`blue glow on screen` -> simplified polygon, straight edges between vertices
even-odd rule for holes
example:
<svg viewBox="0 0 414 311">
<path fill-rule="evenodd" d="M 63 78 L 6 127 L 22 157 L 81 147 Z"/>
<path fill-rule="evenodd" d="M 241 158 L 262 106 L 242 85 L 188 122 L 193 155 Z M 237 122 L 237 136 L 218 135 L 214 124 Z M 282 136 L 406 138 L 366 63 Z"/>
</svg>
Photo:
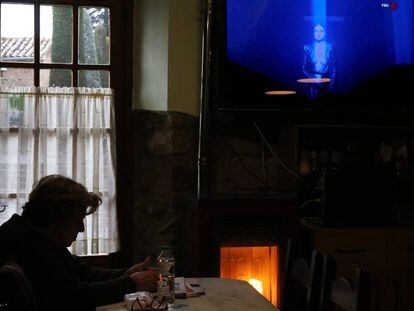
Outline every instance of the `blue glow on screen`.
<svg viewBox="0 0 414 311">
<path fill-rule="evenodd" d="M 319 56 L 319 64 L 313 63 L 310 75 L 317 76 L 329 73 L 334 82 L 332 86 L 336 93 L 347 93 L 362 81 L 372 78 L 397 64 L 414 64 L 414 58 L 414 9 L 412 0 L 384 0 L 361 0 L 357 1 L 341 0 L 297 0 L 293 1 L 277 0 L 227 0 L 227 56 L 229 61 L 293 89 L 298 87 L 297 79 L 306 78 L 309 71 L 304 70 L 306 54 L 315 61 Z M 315 43 L 314 26 L 320 24 L 324 29 L 324 44 Z M 322 66 L 333 66 L 335 68 L 323 71 Z M 332 56 L 334 61 L 329 65 L 327 59 Z"/>
<path fill-rule="evenodd" d="M 312 20 L 314 25 L 319 24 L 325 25 L 325 28 L 327 28 L 326 22 L 327 14 L 327 0 L 313 0 L 312 2 L 311 0 L 312 6 Z"/>
<path fill-rule="evenodd" d="M 395 61 L 400 64 L 413 63 L 414 61 L 413 30 L 413 0 L 399 0 L 399 9 L 394 12 L 393 16 L 393 20 L 395 47 Z"/>
</svg>

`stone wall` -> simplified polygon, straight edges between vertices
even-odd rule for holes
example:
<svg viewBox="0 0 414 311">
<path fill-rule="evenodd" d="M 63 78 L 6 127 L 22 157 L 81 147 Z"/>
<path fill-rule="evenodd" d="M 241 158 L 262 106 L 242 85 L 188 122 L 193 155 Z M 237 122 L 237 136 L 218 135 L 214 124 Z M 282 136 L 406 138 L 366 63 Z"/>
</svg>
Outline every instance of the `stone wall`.
<svg viewBox="0 0 414 311">
<path fill-rule="evenodd" d="M 229 119 L 214 122 L 211 129 L 212 135 L 211 153 L 209 159 L 210 168 L 209 175 L 210 193 L 214 195 L 244 195 L 267 196 L 277 195 L 281 192 L 288 192 L 294 190 L 296 186 L 296 180 L 281 164 L 272 154 L 269 148 L 263 141 L 252 120 L 243 118 L 233 117 Z M 296 170 L 296 144 L 293 126 L 281 125 L 271 120 L 262 120 L 256 124 L 266 139 L 275 155 L 286 164 L 291 170 Z"/>
<path fill-rule="evenodd" d="M 133 229 L 134 260 L 142 260 L 147 254 L 156 255 L 160 245 L 172 245 L 177 261 L 177 273 L 187 275 L 196 273 L 196 262 L 198 239 L 196 184 L 197 179 L 198 119 L 190 115 L 172 112 L 135 111 L 134 144 L 135 164 L 134 173 L 134 200 Z M 262 141 L 253 124 L 233 117 L 232 119 L 213 123 L 211 132 L 209 164 L 209 191 L 211 196 L 271 196 L 294 189 L 296 185 L 295 180 L 273 157 L 265 145 L 262 149 Z M 296 160 L 294 135 L 291 127 L 283 127 L 266 122 L 262 129 L 275 153 L 294 169 Z"/>
<path fill-rule="evenodd" d="M 156 256 L 160 245 L 172 245 L 177 262 L 177 268 L 178 272 L 192 269 L 183 261 L 190 256 L 191 247 L 188 247 L 191 241 L 186 240 L 191 235 L 196 183 L 196 159 L 197 153 L 198 119 L 190 115 L 173 112 L 161 112 L 137 111 L 135 117 L 134 140 L 135 168 L 134 200 L 133 229 L 134 260 L 141 260 L 148 254 Z"/>
</svg>

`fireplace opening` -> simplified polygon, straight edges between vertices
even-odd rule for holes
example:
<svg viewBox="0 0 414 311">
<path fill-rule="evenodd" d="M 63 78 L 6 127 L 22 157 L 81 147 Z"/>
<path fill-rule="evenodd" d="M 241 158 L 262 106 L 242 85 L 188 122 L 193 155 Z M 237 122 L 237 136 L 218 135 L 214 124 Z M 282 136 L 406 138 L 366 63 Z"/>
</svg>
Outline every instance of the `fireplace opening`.
<svg viewBox="0 0 414 311">
<path fill-rule="evenodd" d="M 279 275 L 278 262 L 278 247 L 273 245 L 268 246 L 234 246 L 228 247 L 226 246 L 220 247 L 220 277 L 225 278 L 243 280 L 248 282 L 260 293 L 275 306 L 277 306 L 278 300 L 278 279 Z"/>
</svg>

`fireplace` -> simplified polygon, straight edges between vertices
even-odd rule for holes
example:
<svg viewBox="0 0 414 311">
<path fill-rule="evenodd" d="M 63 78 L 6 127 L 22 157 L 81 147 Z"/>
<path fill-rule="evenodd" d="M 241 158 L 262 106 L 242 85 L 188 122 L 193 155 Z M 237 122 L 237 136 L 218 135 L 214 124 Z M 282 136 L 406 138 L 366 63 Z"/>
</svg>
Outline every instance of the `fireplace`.
<svg viewBox="0 0 414 311">
<path fill-rule="evenodd" d="M 241 199 L 237 200 L 221 200 L 200 202 L 198 210 L 198 229 L 199 234 L 198 251 L 199 275 L 206 277 L 219 277 L 245 280 L 260 292 L 273 304 L 277 306 L 280 301 L 279 296 L 283 289 L 284 270 L 283 272 L 287 238 L 296 236 L 299 231 L 299 223 L 295 203 L 290 200 L 272 199 Z"/>
<path fill-rule="evenodd" d="M 260 293 L 273 304 L 277 307 L 278 297 L 278 250 L 277 246 L 249 246 L 235 247 L 220 247 L 220 277 L 224 278 L 244 280 L 248 282 Z"/>
</svg>

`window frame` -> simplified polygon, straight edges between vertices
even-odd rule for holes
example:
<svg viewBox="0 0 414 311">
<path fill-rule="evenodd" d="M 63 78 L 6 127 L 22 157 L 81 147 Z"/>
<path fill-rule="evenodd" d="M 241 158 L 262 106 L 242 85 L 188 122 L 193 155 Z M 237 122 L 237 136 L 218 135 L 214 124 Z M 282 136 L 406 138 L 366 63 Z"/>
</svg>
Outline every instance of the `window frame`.
<svg viewBox="0 0 414 311">
<path fill-rule="evenodd" d="M 79 70 L 102 70 L 109 71 L 110 75 L 110 87 L 112 88 L 112 78 L 113 66 L 112 45 L 113 41 L 112 36 L 114 29 L 112 19 L 112 9 L 114 1 L 102 0 L 79 0 L 75 1 L 61 0 L 7 0 L 9 1 L 0 0 L 0 4 L 19 4 L 34 5 L 34 62 L 3 62 L 0 58 L 0 68 L 19 68 L 34 69 L 34 86 L 38 87 L 40 83 L 40 70 L 45 69 L 64 69 L 71 70 L 72 74 L 72 86 L 77 88 L 78 84 Z M 59 5 L 70 6 L 73 8 L 72 33 L 72 64 L 50 63 L 42 63 L 40 60 L 40 5 Z M 110 11 L 110 63 L 106 65 L 82 64 L 78 63 L 79 34 L 78 30 L 79 26 L 79 7 L 83 6 L 98 7 L 108 8 Z"/>
<path fill-rule="evenodd" d="M 95 70 L 100 67 L 110 71 L 110 86 L 114 91 L 116 134 L 116 183 L 118 227 L 121 243 L 121 252 L 113 256 L 116 257 L 116 265 L 123 265 L 130 264 L 133 252 L 131 240 L 133 229 L 133 204 L 134 170 L 130 168 L 134 166 L 134 147 L 132 143 L 134 139 L 133 125 L 134 123 L 132 111 L 133 65 L 133 48 L 134 0 L 128 0 L 13 0 L 6 1 L 0 0 L 0 4 L 7 3 L 35 4 L 35 38 L 34 63 L 22 63 L 0 62 L 0 67 L 21 68 L 30 68 L 35 70 L 35 86 L 39 85 L 40 69 L 66 69 L 73 66 L 87 70 L 91 68 Z M 110 9 L 110 31 L 111 35 L 110 50 L 110 65 L 90 65 L 66 64 L 54 64 L 40 63 L 40 5 L 69 5 L 74 7 L 73 32 L 77 37 L 78 21 L 77 17 L 79 6 L 87 6 L 106 7 Z M 78 51 L 77 40 L 73 37 L 74 42 L 73 51 L 74 51 L 73 60 L 78 60 Z M 73 87 L 77 84 L 77 70 L 73 70 Z"/>
</svg>

